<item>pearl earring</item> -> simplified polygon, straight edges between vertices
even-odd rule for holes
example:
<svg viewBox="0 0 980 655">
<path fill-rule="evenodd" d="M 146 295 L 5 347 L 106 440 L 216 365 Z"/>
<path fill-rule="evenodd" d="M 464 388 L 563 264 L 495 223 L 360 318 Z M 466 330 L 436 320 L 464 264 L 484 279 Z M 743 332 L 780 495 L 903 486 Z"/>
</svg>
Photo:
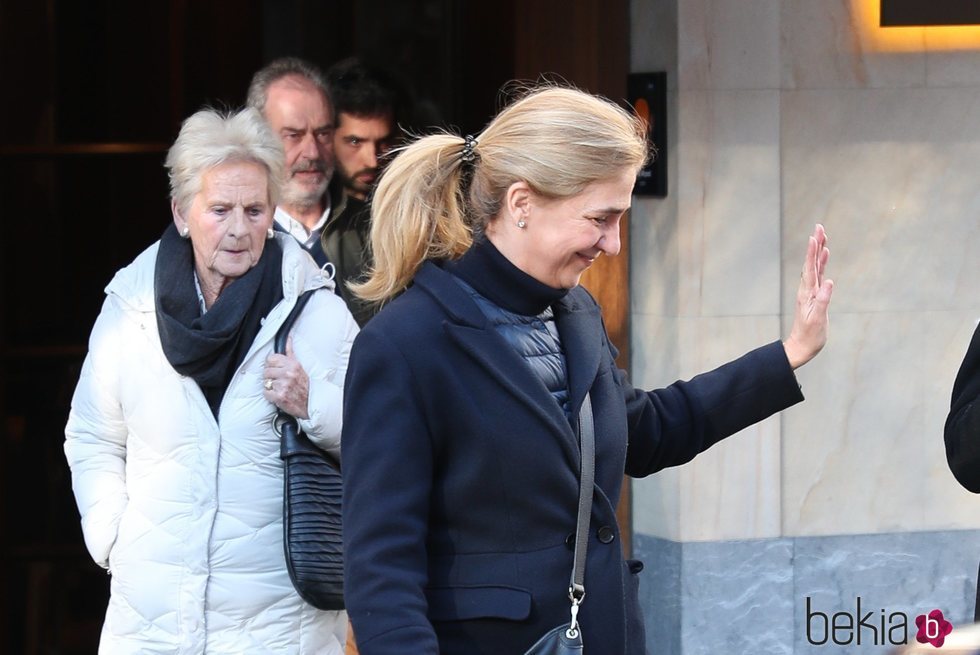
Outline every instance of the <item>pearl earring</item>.
<svg viewBox="0 0 980 655">
<path fill-rule="evenodd" d="M 517 227 L 521 229 L 525 229 L 527 224 L 525 220 L 523 219 L 519 219 L 517 223 L 516 222 Z"/>
<path fill-rule="evenodd" d="M 189 237 L 189 226 L 185 225 L 181 230 L 180 232 L 180 236 L 185 239 Z"/>
<path fill-rule="evenodd" d="M 271 226 L 267 231 L 267 239 L 273 239 L 275 235 L 275 231 Z"/>
</svg>

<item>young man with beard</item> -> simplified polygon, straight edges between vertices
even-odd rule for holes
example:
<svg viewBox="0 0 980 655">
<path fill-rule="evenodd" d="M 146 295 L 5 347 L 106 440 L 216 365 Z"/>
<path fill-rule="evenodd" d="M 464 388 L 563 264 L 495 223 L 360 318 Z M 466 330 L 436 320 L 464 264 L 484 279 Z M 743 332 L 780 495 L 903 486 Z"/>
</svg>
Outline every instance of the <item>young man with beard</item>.
<svg viewBox="0 0 980 655">
<path fill-rule="evenodd" d="M 377 311 L 377 306 L 365 304 L 348 291 L 345 282 L 362 280 L 371 264 L 369 241 L 370 223 L 370 197 L 383 166 L 383 159 L 398 138 L 397 111 L 399 98 L 395 84 L 383 71 L 373 68 L 353 57 L 334 64 L 327 72 L 327 86 L 336 114 L 333 142 L 337 176 L 342 183 L 346 194 L 346 209 L 339 215 L 329 220 L 323 232 L 323 244 L 329 260 L 336 266 L 341 294 L 358 323 L 363 326 Z"/>
</svg>

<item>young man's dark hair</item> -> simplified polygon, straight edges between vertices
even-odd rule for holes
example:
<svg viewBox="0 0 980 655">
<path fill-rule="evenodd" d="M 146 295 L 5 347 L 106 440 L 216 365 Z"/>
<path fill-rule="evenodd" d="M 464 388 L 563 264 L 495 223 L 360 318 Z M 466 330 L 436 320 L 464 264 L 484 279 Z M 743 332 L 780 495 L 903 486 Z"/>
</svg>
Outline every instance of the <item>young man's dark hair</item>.
<svg viewBox="0 0 980 655">
<path fill-rule="evenodd" d="M 366 63 L 355 57 L 350 57 L 334 64 L 326 73 L 326 81 L 336 113 L 342 112 L 362 117 L 383 116 L 390 116 L 393 123 L 397 123 L 400 101 L 397 84 L 392 76 L 383 69 Z"/>
</svg>

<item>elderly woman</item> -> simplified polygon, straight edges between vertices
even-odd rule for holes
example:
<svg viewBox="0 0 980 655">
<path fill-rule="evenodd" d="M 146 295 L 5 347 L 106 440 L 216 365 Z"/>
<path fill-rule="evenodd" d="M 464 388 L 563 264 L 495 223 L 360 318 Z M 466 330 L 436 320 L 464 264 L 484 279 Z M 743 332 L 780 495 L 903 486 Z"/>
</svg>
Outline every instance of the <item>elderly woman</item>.
<svg viewBox="0 0 980 655">
<path fill-rule="evenodd" d="M 168 155 L 173 220 L 160 239 L 114 276 L 93 331 L 67 425 L 65 447 L 87 547 L 96 562 L 111 572 L 111 594 L 99 650 L 104 653 L 342 653 L 347 624 L 344 612 L 322 612 L 305 603 L 292 588 L 284 560 L 282 537 L 282 466 L 273 421 L 277 406 L 294 415 L 315 444 L 329 451 L 339 452 L 343 381 L 356 325 L 340 298 L 330 291 L 314 294 L 293 329 L 286 355 L 272 354 L 274 335 L 303 290 L 333 286 L 296 242 L 271 230 L 284 165 L 282 147 L 254 109 L 227 116 L 204 110 L 187 119 Z"/>
<path fill-rule="evenodd" d="M 345 477 L 344 514 L 347 606 L 362 654 L 521 654 L 552 628 L 570 621 L 569 591 L 579 488 L 579 444 L 574 426 L 588 391 L 595 416 L 595 477 L 580 623 L 586 654 L 634 655 L 646 652 L 636 580 L 641 563 L 623 561 L 615 513 L 624 473 L 639 477 L 686 462 L 721 439 L 803 399 L 792 370 L 810 360 L 824 345 L 832 283 L 822 277 L 828 256 L 823 228 L 817 227 L 807 250 L 794 326 L 786 341 L 768 344 L 710 373 L 651 392 L 634 389 L 618 369 L 596 303 L 577 282 L 597 257 L 619 252 L 619 224 L 630 206 L 633 182 L 647 155 L 643 129 L 631 115 L 609 102 L 572 89 L 545 88 L 532 91 L 502 111 L 477 138 L 429 135 L 402 150 L 382 178 L 374 198 L 371 237 L 376 264 L 370 278 L 356 290 L 366 299 L 382 302 L 401 294 L 367 324 L 354 343 L 346 385 L 342 447 Z"/>
</svg>

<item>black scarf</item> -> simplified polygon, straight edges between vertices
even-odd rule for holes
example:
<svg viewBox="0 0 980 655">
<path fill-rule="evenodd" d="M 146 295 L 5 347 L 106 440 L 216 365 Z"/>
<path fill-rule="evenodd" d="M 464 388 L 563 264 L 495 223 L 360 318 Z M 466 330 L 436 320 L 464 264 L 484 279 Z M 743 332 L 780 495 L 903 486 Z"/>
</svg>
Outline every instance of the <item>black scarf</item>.
<svg viewBox="0 0 980 655">
<path fill-rule="evenodd" d="M 259 261 L 243 275 L 230 283 L 221 293 L 210 309 L 202 317 L 194 279 L 194 258 L 191 242 L 179 236 L 175 226 L 171 223 L 161 238 L 155 266 L 154 291 L 157 321 L 163 351 L 169 362 L 178 373 L 192 377 L 202 390 L 216 419 L 224 393 L 235 371 L 244 358 L 260 329 L 262 320 L 282 298 L 282 251 L 276 239 L 267 241 Z"/>
</svg>

